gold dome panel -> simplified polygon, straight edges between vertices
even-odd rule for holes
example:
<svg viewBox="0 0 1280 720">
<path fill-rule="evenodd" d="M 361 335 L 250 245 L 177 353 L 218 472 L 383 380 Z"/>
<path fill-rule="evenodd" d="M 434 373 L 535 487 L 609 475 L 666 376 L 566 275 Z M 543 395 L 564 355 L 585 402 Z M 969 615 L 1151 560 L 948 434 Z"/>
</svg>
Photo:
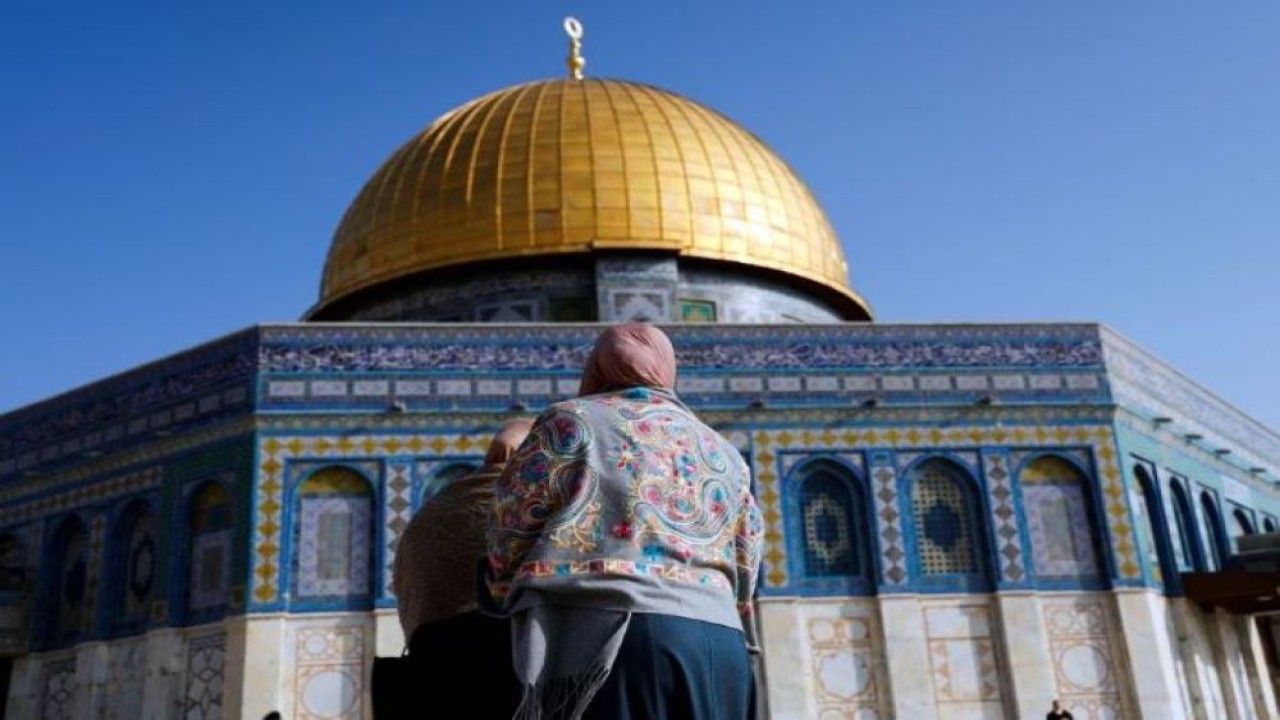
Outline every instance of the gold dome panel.
<svg viewBox="0 0 1280 720">
<path fill-rule="evenodd" d="M 602 79 L 555 79 L 519 85 L 481 97 L 447 113 L 394 153 L 366 184 L 345 215 L 335 235 L 325 266 L 319 309 L 363 289 L 422 271 L 477 261 L 614 249 L 674 251 L 682 256 L 735 262 L 801 277 L 822 286 L 847 316 L 870 316 L 866 303 L 849 287 L 846 261 L 827 218 L 796 174 L 758 139 L 722 115 L 683 97 L 647 85 Z"/>
</svg>

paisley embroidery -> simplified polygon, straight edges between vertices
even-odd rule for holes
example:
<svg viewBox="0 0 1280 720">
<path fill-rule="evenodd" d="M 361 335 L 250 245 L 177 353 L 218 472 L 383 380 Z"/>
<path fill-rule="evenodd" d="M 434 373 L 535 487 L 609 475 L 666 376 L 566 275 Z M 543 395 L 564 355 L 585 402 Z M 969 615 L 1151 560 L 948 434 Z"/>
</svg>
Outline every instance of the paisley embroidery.
<svg viewBox="0 0 1280 720">
<path fill-rule="evenodd" d="M 491 545 L 491 565 L 499 576 L 490 587 L 500 595 L 512 579 L 587 574 L 638 576 L 724 587 L 749 604 L 762 550 L 763 522 L 750 494 L 748 468 L 736 450 L 667 394 L 642 389 L 558 403 L 538 420 L 531 436 L 513 458 L 500 486 Z"/>
</svg>

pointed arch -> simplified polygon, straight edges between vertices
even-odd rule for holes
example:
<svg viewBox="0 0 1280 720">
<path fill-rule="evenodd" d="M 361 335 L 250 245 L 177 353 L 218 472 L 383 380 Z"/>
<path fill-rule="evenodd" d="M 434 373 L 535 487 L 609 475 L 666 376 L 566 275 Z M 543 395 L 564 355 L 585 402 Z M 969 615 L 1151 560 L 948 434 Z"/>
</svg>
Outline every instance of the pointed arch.
<svg viewBox="0 0 1280 720">
<path fill-rule="evenodd" d="M 1026 463 L 1019 472 L 1019 481 L 1032 549 L 1032 560 L 1036 578 L 1052 581 L 1095 581 L 1102 578 L 1101 543 L 1098 525 L 1087 488 L 1087 478 L 1075 465 L 1057 455 L 1047 454 L 1035 458 Z"/>
<path fill-rule="evenodd" d="M 1270 516 L 1264 516 L 1262 524 L 1263 526 L 1263 531 L 1268 534 L 1275 533 L 1277 532 L 1277 525 L 1275 519 Z"/>
<path fill-rule="evenodd" d="M 1169 483 L 1173 504 L 1176 529 L 1179 535 L 1181 552 L 1178 558 L 1178 566 L 1181 571 L 1197 570 L 1201 571 L 1206 569 L 1204 550 L 1189 495 L 1183 483 L 1173 478 Z"/>
<path fill-rule="evenodd" d="M 298 602 L 354 609 L 370 607 L 372 602 L 373 578 L 373 488 L 366 477 L 350 467 L 334 465 L 321 468 L 310 474 L 298 485 L 296 493 L 294 546 L 292 574 L 293 596 Z"/>
<path fill-rule="evenodd" d="M 92 613 L 87 596 L 89 553 L 89 540 L 86 525 L 78 516 L 72 515 L 63 519 L 59 524 L 48 547 L 48 567 L 52 568 L 48 598 L 50 605 L 47 638 L 55 643 L 72 642 L 87 630 Z"/>
<path fill-rule="evenodd" d="M 122 511 L 111 534 L 111 570 L 113 593 L 110 609 L 110 623 L 113 634 L 119 635 L 145 627 L 150 615 L 157 568 L 156 517 L 150 503 L 140 498 L 129 502 Z"/>
<path fill-rule="evenodd" d="M 788 476 L 788 533 L 792 539 L 792 573 L 800 586 L 847 594 L 872 594 L 875 589 L 872 533 L 866 492 L 860 478 L 842 462 L 828 458 L 814 458 L 794 468 Z"/>
<path fill-rule="evenodd" d="M 1243 508 L 1239 507 L 1233 507 L 1231 515 L 1232 523 L 1233 537 L 1237 537 L 1256 534 L 1254 520 L 1250 513 Z"/>
<path fill-rule="evenodd" d="M 976 492 L 976 483 L 971 474 L 952 460 L 936 457 L 917 462 L 907 474 L 913 545 L 912 562 L 923 587 L 933 589 L 990 591 L 994 587 L 981 503 Z"/>
<path fill-rule="evenodd" d="M 1165 529 L 1166 524 L 1161 500 L 1153 469 L 1143 462 L 1133 464 L 1133 475 L 1137 488 L 1130 494 L 1131 506 L 1141 551 L 1152 579 L 1158 586 L 1164 587 L 1167 578 L 1177 576 L 1177 568 Z"/>
<path fill-rule="evenodd" d="M 438 467 L 429 477 L 419 493 L 417 507 L 420 507 L 440 492 L 452 482 L 467 476 L 479 469 L 479 464 L 462 461 L 448 463 Z"/>
<path fill-rule="evenodd" d="M 1216 499 L 1210 491 L 1203 489 L 1200 496 L 1201 508 L 1209 538 L 1209 543 L 1213 565 L 1213 569 L 1223 569 L 1230 556 L 1228 541 L 1219 507 Z"/>
</svg>

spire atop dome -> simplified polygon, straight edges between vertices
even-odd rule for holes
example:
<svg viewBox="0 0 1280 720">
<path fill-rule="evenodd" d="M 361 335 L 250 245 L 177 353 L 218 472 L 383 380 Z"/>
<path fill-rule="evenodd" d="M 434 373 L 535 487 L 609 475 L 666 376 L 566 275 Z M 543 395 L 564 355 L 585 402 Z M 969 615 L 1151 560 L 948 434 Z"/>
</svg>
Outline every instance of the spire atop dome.
<svg viewBox="0 0 1280 720">
<path fill-rule="evenodd" d="M 563 27 L 569 38 L 569 56 L 566 61 L 570 77 L 575 80 L 582 80 L 586 61 L 581 52 L 581 41 L 584 35 L 582 23 L 570 15 L 563 20 Z"/>
</svg>

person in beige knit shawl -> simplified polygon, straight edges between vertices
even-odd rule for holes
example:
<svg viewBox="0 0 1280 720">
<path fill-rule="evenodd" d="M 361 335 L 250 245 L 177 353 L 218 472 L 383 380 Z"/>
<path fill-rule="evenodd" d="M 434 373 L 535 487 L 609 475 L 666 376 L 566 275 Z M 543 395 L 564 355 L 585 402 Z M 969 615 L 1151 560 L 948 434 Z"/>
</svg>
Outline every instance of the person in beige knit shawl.
<svg viewBox="0 0 1280 720">
<path fill-rule="evenodd" d="M 496 488 L 504 466 L 526 437 L 532 424 L 529 420 L 515 420 L 505 423 L 492 440 L 481 469 L 448 485 L 417 512 L 403 533 L 397 550 L 393 576 L 399 616 L 416 674 L 422 676 L 422 709 L 449 707 L 451 698 L 466 704 L 470 718 L 510 717 L 519 696 L 511 665 L 510 621 L 481 614 L 477 600 L 477 565 L 486 552 L 486 532 Z M 471 691 L 477 681 L 486 684 L 483 693 Z"/>
</svg>

